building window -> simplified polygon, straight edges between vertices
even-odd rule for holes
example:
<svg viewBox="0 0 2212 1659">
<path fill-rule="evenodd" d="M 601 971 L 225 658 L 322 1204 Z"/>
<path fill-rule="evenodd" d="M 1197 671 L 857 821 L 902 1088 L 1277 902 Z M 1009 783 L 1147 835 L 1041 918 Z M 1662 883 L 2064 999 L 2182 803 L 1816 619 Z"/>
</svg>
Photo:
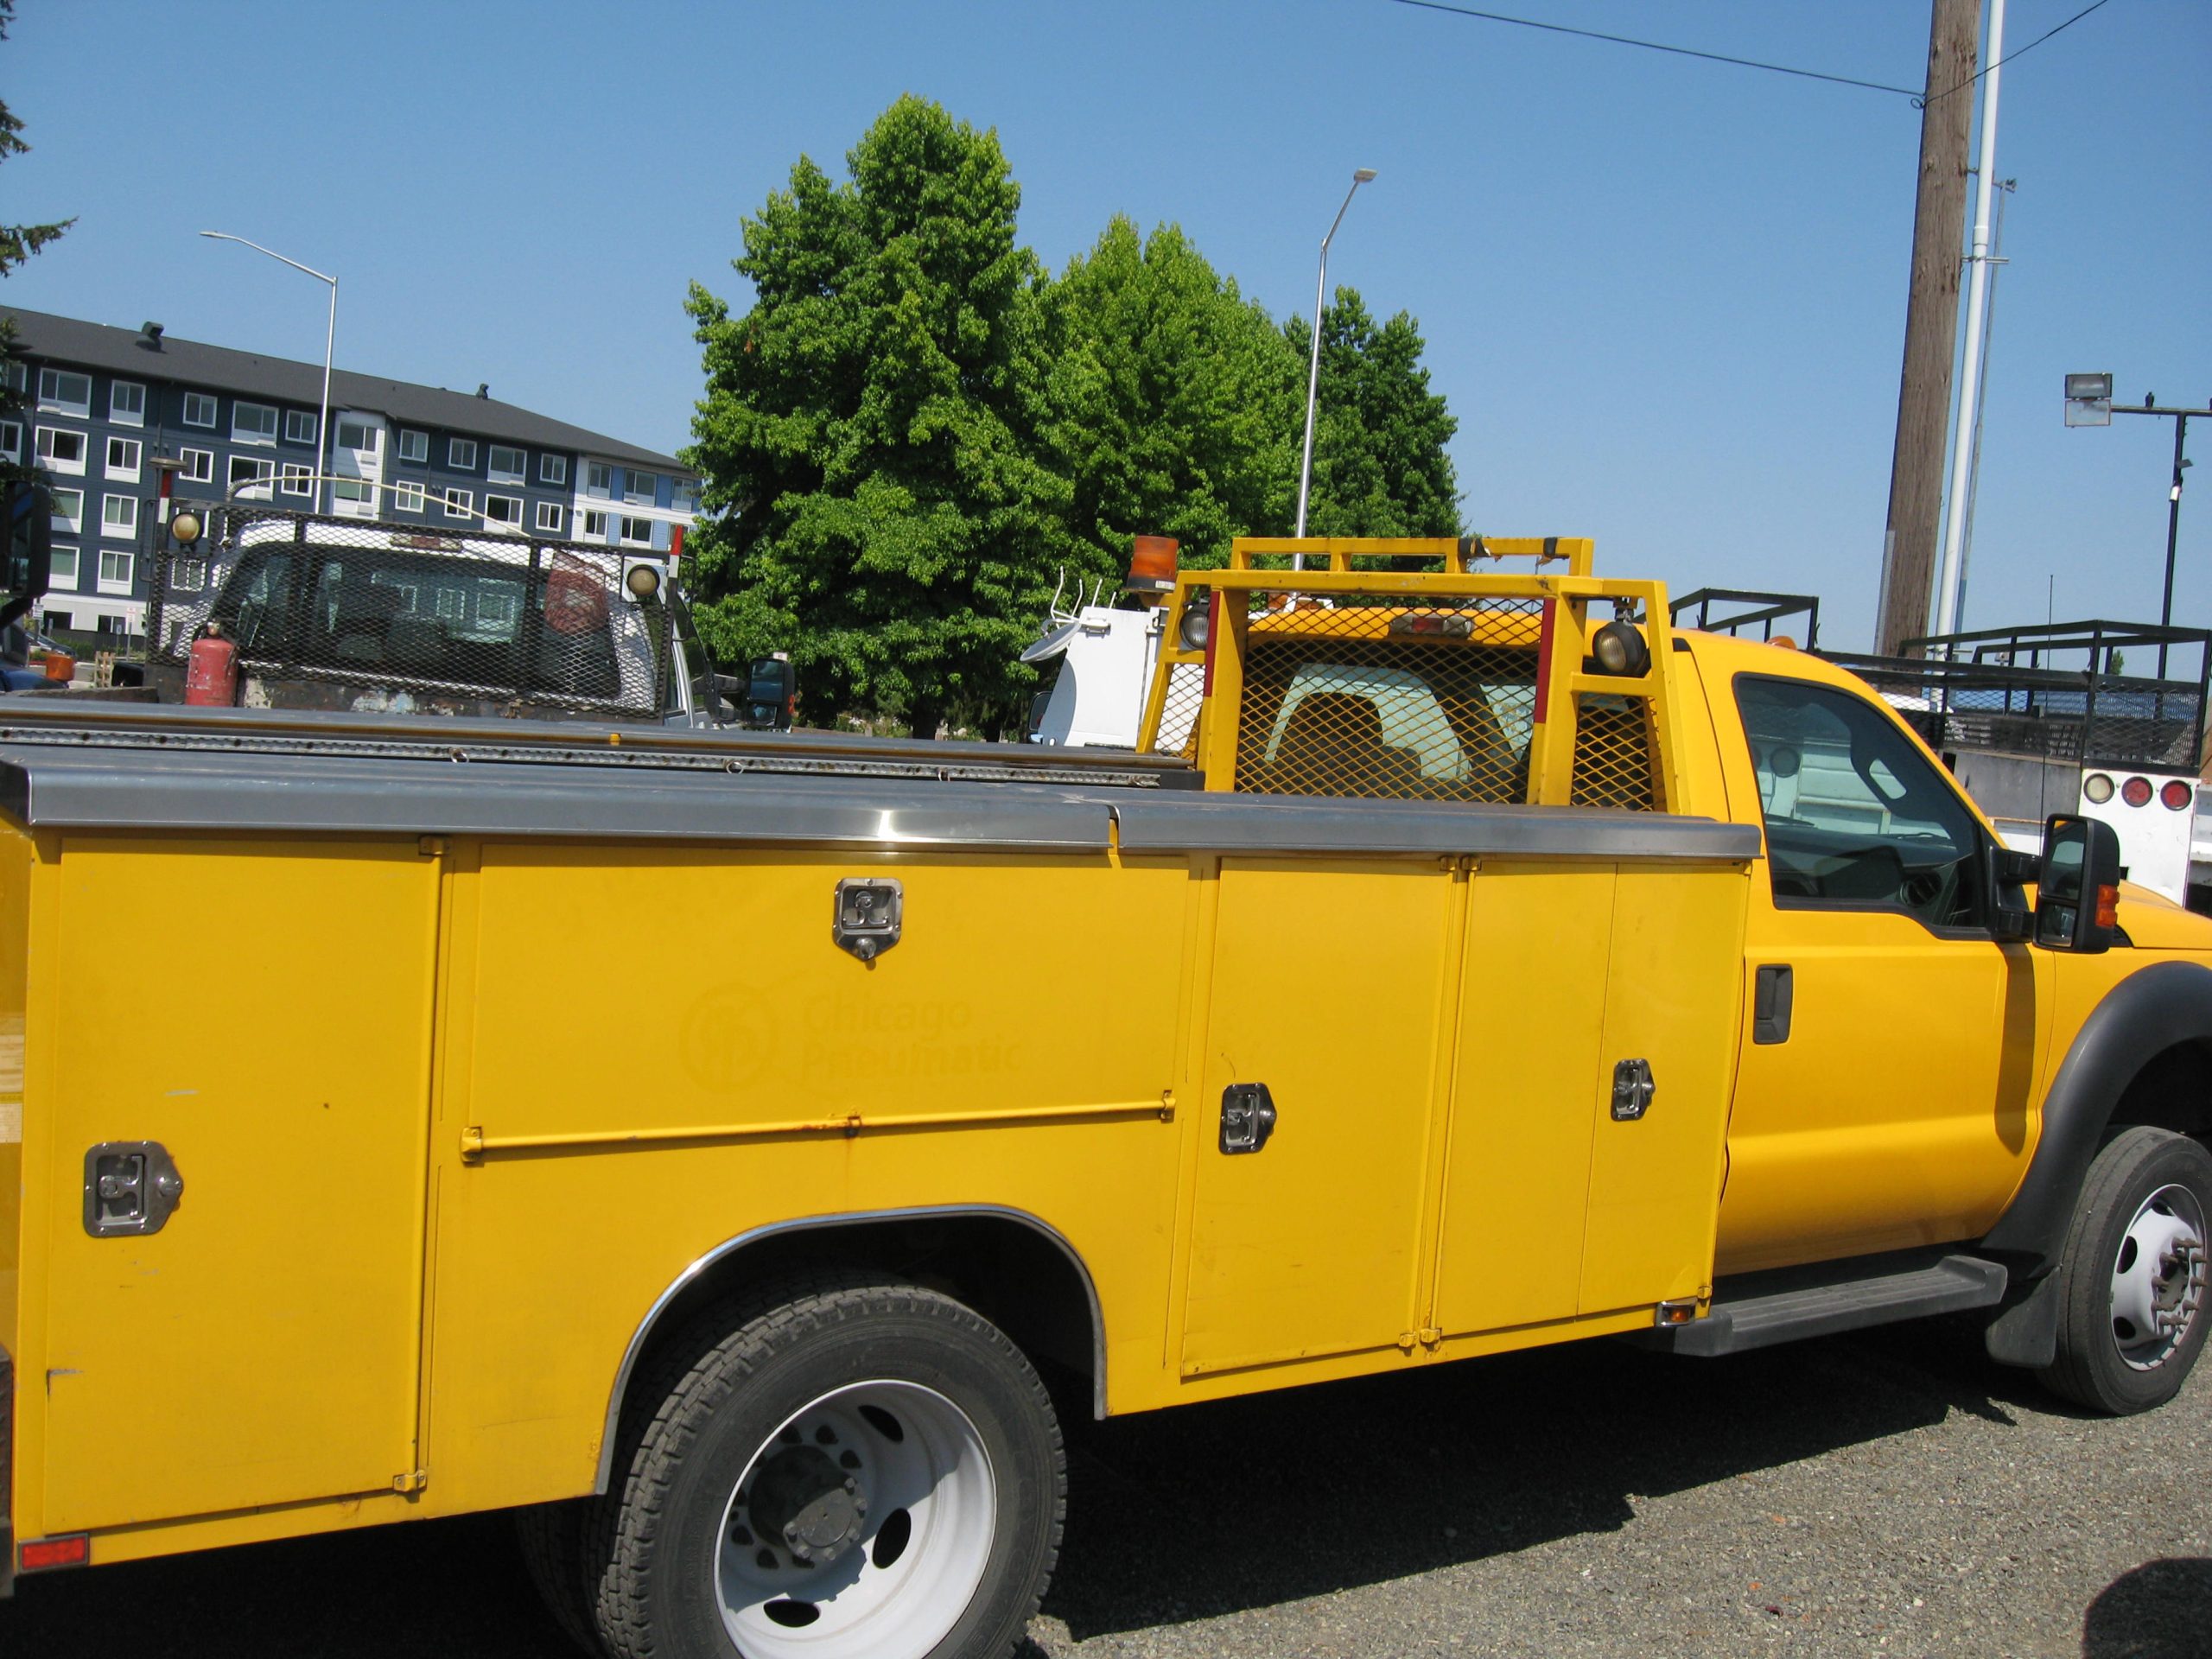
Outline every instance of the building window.
<svg viewBox="0 0 2212 1659">
<path fill-rule="evenodd" d="M 418 514 L 424 510 L 425 488 L 420 482 L 401 482 L 395 487 L 394 505 L 397 510 Z"/>
<path fill-rule="evenodd" d="M 488 475 L 495 481 L 520 483 L 525 481 L 527 463 L 526 453 L 519 448 L 496 444 L 489 447 L 487 455 Z"/>
<path fill-rule="evenodd" d="M 142 444 L 140 440 L 111 436 L 108 441 L 105 469 L 108 478 L 135 481 L 139 479 L 141 472 Z"/>
<path fill-rule="evenodd" d="M 445 515 L 449 518 L 462 518 L 473 516 L 473 496 L 470 491 L 448 487 L 443 493 Z"/>
<path fill-rule="evenodd" d="M 133 426 L 143 425 L 145 404 L 145 386 L 141 384 L 118 380 L 111 383 L 110 418 L 115 423 Z"/>
<path fill-rule="evenodd" d="M 128 594 L 131 588 L 134 572 L 135 556 L 131 550 L 104 548 L 100 550 L 98 588 L 102 593 Z"/>
<path fill-rule="evenodd" d="M 448 467 L 457 470 L 474 470 L 477 464 L 477 444 L 475 440 L 455 437 L 448 440 Z"/>
<path fill-rule="evenodd" d="M 233 404 L 232 438 L 235 442 L 273 443 L 276 437 L 279 411 L 275 407 L 260 405 L 239 400 Z"/>
<path fill-rule="evenodd" d="M 129 633 L 128 619 L 121 614 L 109 613 L 99 615 L 96 623 L 96 631 L 103 635 L 127 640 Z"/>
<path fill-rule="evenodd" d="M 42 611 L 42 620 L 40 626 L 44 629 L 56 632 L 72 630 L 73 619 L 71 612 Z"/>
<path fill-rule="evenodd" d="M 375 486 L 371 480 L 354 479 L 334 480 L 333 489 L 334 510 L 347 516 L 374 517 Z"/>
<path fill-rule="evenodd" d="M 136 497 L 110 493 L 104 496 L 102 535 L 110 537 L 135 538 L 137 533 L 139 503 Z"/>
<path fill-rule="evenodd" d="M 213 429 L 218 422 L 218 401 L 213 396 L 188 391 L 183 398 L 182 421 L 185 425 Z"/>
<path fill-rule="evenodd" d="M 90 376 L 48 368 L 40 371 L 39 401 L 41 408 L 88 419 L 92 385 Z"/>
<path fill-rule="evenodd" d="M 13 421 L 0 422 L 0 454 L 10 460 L 16 459 L 20 454 L 22 441 L 22 429 L 20 423 Z"/>
<path fill-rule="evenodd" d="M 487 493 L 485 499 L 484 518 L 491 523 L 519 527 L 522 521 L 523 500 L 517 497 Z"/>
<path fill-rule="evenodd" d="M 621 540 L 625 545 L 651 546 L 652 538 L 652 521 L 647 518 L 625 516 L 620 521 Z"/>
<path fill-rule="evenodd" d="M 337 440 L 340 447 L 365 454 L 373 454 L 378 448 L 379 429 L 370 423 L 346 418 L 340 421 L 337 428 Z"/>
<path fill-rule="evenodd" d="M 632 470 L 628 473 L 626 500 L 649 505 L 652 504 L 655 499 L 658 479 L 654 474 Z"/>
<path fill-rule="evenodd" d="M 75 489 L 56 487 L 49 490 L 53 530 L 73 534 L 81 533 L 83 512 L 83 491 Z"/>
<path fill-rule="evenodd" d="M 234 455 L 229 461 L 228 480 L 232 493 L 238 493 L 242 486 L 247 486 L 249 493 L 247 498 L 266 502 L 272 498 L 268 489 L 251 490 L 251 486 L 256 483 L 270 480 L 274 475 L 275 463 L 271 460 Z"/>
<path fill-rule="evenodd" d="M 429 436 L 423 431 L 403 429 L 400 433 L 399 453 L 402 461 L 420 463 L 427 463 Z"/>
<path fill-rule="evenodd" d="M 585 493 L 599 497 L 611 497 L 613 470 L 610 464 L 595 461 L 587 462 Z"/>
<path fill-rule="evenodd" d="M 40 465 L 50 472 L 71 475 L 82 475 L 86 471 L 86 437 L 82 433 L 41 426 L 36 432 L 36 449 Z"/>
<path fill-rule="evenodd" d="M 312 445 L 316 440 L 317 415 L 300 410 L 286 410 L 284 416 L 284 437 L 287 442 Z"/>
<path fill-rule="evenodd" d="M 587 511 L 582 516 L 582 537 L 588 539 L 603 541 L 608 537 L 608 515 L 606 512 Z"/>
<path fill-rule="evenodd" d="M 677 511 L 687 513 L 696 512 L 697 494 L 696 484 L 686 482 L 677 485 L 672 493 L 672 505 Z"/>
<path fill-rule="evenodd" d="M 180 450 L 180 459 L 183 464 L 178 476 L 181 481 L 212 482 L 213 475 L 213 452 L 199 448 L 184 448 Z"/>
<path fill-rule="evenodd" d="M 565 517 L 563 506 L 556 502 L 543 501 L 537 505 L 535 529 L 539 532 L 559 536 L 564 529 Z"/>
<path fill-rule="evenodd" d="M 541 483 L 556 486 L 565 486 L 568 477 L 568 464 L 566 456 L 552 454 L 541 454 L 539 477 Z"/>
<path fill-rule="evenodd" d="M 26 365 L 13 359 L 7 359 L 0 367 L 0 384 L 3 384 L 7 390 L 17 392 L 24 391 L 28 383 Z"/>
<path fill-rule="evenodd" d="M 50 586 L 74 589 L 79 579 L 79 550 L 76 547 L 55 544 L 51 548 Z"/>
<path fill-rule="evenodd" d="M 314 470 L 310 466 L 289 462 L 283 464 L 280 490 L 283 495 L 307 498 L 311 498 L 315 494 Z"/>
<path fill-rule="evenodd" d="M 172 591 L 197 592 L 204 590 L 207 583 L 207 562 L 203 558 L 179 557 L 173 562 L 168 585 Z"/>
</svg>

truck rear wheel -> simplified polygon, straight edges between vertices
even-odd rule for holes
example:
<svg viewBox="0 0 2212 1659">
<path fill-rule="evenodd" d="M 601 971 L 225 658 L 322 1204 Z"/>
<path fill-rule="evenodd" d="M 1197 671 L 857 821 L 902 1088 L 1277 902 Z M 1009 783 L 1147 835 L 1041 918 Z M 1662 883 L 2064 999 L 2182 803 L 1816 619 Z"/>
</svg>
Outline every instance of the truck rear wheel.
<svg viewBox="0 0 2212 1659">
<path fill-rule="evenodd" d="M 2057 1346 L 2054 1362 L 2039 1373 L 2046 1385 L 2080 1405 L 2113 1415 L 2139 1412 L 2164 1403 L 2178 1390 L 2205 1344 L 2212 1313 L 2207 1307 L 2209 1215 L 2212 1215 L 2212 1154 L 2190 1138 L 2146 1126 L 2126 1128 L 2105 1147 L 2089 1168 L 2060 1261 Z"/>
<path fill-rule="evenodd" d="M 596 1580 L 598 1629 L 612 1654 L 639 1659 L 999 1659 L 1021 1636 L 1055 1560 L 1065 1509 L 1065 1461 L 1057 1424 L 1038 1375 L 1005 1335 L 958 1301 L 907 1285 L 811 1289 L 744 1324 L 705 1351 L 666 1394 L 627 1462 L 626 1477 L 602 1503 L 586 1560 Z"/>
</svg>

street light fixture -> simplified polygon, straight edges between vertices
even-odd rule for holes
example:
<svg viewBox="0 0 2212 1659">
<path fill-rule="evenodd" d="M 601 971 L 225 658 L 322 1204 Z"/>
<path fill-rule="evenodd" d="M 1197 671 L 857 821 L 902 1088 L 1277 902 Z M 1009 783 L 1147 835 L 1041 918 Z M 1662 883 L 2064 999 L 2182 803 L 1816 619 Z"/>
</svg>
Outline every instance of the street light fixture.
<svg viewBox="0 0 2212 1659">
<path fill-rule="evenodd" d="M 2169 491 L 2169 520 L 2160 625 L 2171 626 L 2179 510 L 2185 470 L 2193 464 L 2183 454 L 2188 422 L 2192 417 L 2212 418 L 2212 403 L 2201 409 L 2158 406 L 2154 394 L 2146 393 L 2140 406 L 2118 405 L 2112 402 L 2112 376 L 2107 373 L 2069 373 L 2065 378 L 2067 425 L 2109 425 L 2112 414 L 2156 416 L 2172 419 L 2176 422 L 2172 469 Z M 2165 671 L 2167 645 L 2160 643 L 2158 675 L 2163 679 Z"/>
<path fill-rule="evenodd" d="M 1319 265 L 1309 368 L 1309 378 L 1295 535 L 1300 538 L 1306 535 L 1312 467 L 1319 359 L 1329 247 L 1357 188 L 1376 179 L 1376 169 L 1361 167 L 1353 173 L 1353 182 L 1320 245 Z M 1304 569 L 1303 554 L 1294 556 L 1294 568 Z"/>
<path fill-rule="evenodd" d="M 316 474 L 326 473 L 325 456 L 329 454 L 328 415 L 338 283 L 336 276 L 323 273 L 242 237 L 218 232 L 204 231 L 198 233 L 205 238 L 238 243 L 327 284 L 330 293 L 321 400 L 318 418 Z M 322 489 L 319 487 L 315 499 L 321 501 Z M 327 510 L 334 511 L 334 500 Z"/>
</svg>

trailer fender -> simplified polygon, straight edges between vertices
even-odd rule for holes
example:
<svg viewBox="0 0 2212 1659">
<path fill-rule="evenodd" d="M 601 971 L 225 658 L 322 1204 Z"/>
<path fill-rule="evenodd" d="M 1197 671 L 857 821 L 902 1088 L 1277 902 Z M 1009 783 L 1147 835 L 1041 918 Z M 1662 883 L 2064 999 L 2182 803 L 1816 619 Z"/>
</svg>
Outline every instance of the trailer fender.
<svg viewBox="0 0 2212 1659">
<path fill-rule="evenodd" d="M 1080 1288 L 1088 1326 L 1094 1414 L 1106 1415 L 1106 1350 L 1102 1307 L 1092 1276 L 1077 1250 L 1061 1233 L 1037 1216 L 1009 1207 L 983 1205 L 930 1206 L 808 1217 L 759 1226 L 723 1242 L 696 1258 L 660 1293 L 630 1338 L 611 1389 L 603 1425 L 594 1491 L 608 1491 L 619 1427 L 630 1382 L 655 1332 L 675 1309 L 696 1306 L 693 1297 L 710 1292 L 715 1281 L 736 1269 L 746 1253 L 773 1242 L 786 1243 L 798 1235 L 836 1234 L 842 1242 L 878 1228 L 891 1236 L 924 1224 L 977 1223 L 1018 1230 L 1038 1241 L 1043 1253 L 1060 1261 Z"/>
<path fill-rule="evenodd" d="M 2063 1062 L 2044 1103 L 2041 1135 L 2024 1179 L 2003 1215 L 1981 1242 L 1981 1249 L 2006 1257 L 2018 1285 L 2047 1277 L 2056 1263 L 2086 1173 L 2130 1084 L 2155 1057 L 2182 1045 L 2200 1045 L 2212 1051 L 2212 969 L 2192 962 L 2164 961 L 2145 967 L 2115 985 L 2091 1013 Z M 1999 1325 L 2020 1317 L 2019 1338 L 2031 1351 L 2040 1351 L 2031 1334 L 2039 1306 L 2050 1300 L 2024 1287 L 2020 1300 L 1999 1317 Z M 2044 1320 L 2055 1316 L 2055 1303 L 2041 1309 Z"/>
</svg>

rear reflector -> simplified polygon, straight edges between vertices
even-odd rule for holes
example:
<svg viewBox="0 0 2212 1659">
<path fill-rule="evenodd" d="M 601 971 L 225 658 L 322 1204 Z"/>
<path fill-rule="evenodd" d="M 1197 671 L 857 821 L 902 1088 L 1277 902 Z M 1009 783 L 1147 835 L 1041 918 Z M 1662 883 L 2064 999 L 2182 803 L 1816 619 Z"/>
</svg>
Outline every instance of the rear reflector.
<svg viewBox="0 0 2212 1659">
<path fill-rule="evenodd" d="M 2129 807 L 2140 807 L 2149 804 L 2154 791 L 2149 779 L 2138 776 L 2128 779 L 2121 788 L 2121 798 Z"/>
<path fill-rule="evenodd" d="M 20 1570 L 26 1572 L 86 1565 L 90 1560 L 88 1535 L 79 1534 L 25 1542 L 20 1546 L 18 1557 Z"/>
<path fill-rule="evenodd" d="M 2164 785 L 2159 792 L 2160 800 L 2169 810 L 2178 811 L 2187 810 L 2193 803 L 2195 791 L 2190 784 L 2181 779 L 2171 779 Z"/>
</svg>

